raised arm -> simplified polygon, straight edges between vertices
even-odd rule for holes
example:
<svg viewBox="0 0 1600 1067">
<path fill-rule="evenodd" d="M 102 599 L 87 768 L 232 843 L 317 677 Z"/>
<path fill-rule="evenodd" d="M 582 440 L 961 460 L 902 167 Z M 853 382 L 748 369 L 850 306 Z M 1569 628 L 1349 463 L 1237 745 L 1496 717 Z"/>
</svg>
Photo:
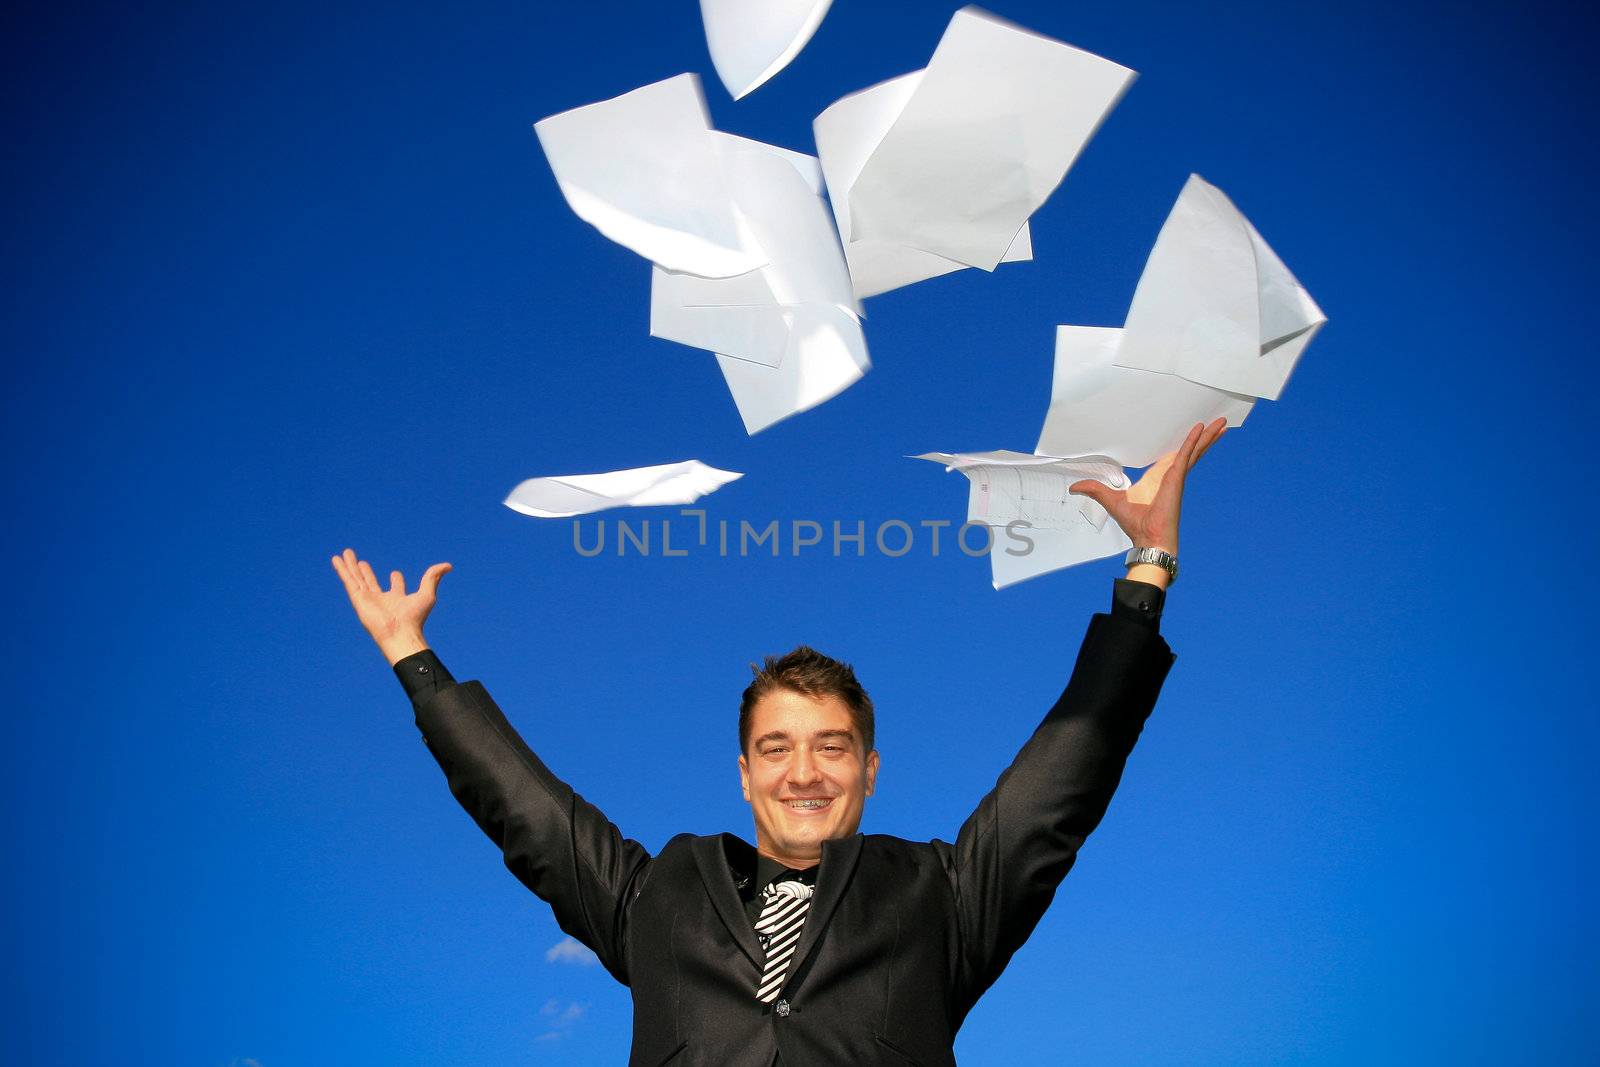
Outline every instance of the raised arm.
<svg viewBox="0 0 1600 1067">
<path fill-rule="evenodd" d="M 641 888 L 651 856 L 639 843 L 626 839 L 606 817 L 551 772 L 520 737 L 479 682 L 456 683 L 425 642 L 421 629 L 435 602 L 438 583 L 451 564 L 436 564 L 426 570 L 415 593 L 406 594 L 404 575 L 393 571 L 389 591 L 380 588 L 370 565 L 349 549 L 332 560 L 359 618 L 412 696 L 417 725 L 459 803 L 500 850 L 508 870 L 551 906 L 560 928 L 594 951 L 613 976 L 626 983 L 626 906 Z"/>
<path fill-rule="evenodd" d="M 1093 616 L 1065 691 L 991 791 L 961 829 L 948 859 L 962 930 L 963 985 L 968 1007 L 997 977 L 1040 920 L 1086 838 L 1100 823 L 1174 658 L 1157 626 L 1169 576 L 1163 567 L 1146 564 L 1129 568 L 1129 581 L 1118 582 L 1111 612 Z M 1078 482 L 1070 488 L 1100 502 L 1138 547 L 1157 548 L 1176 556 L 1184 477 L 1226 427 L 1222 420 L 1194 427 L 1179 448 L 1150 467 L 1132 488 L 1118 493 L 1098 482 Z"/>
</svg>

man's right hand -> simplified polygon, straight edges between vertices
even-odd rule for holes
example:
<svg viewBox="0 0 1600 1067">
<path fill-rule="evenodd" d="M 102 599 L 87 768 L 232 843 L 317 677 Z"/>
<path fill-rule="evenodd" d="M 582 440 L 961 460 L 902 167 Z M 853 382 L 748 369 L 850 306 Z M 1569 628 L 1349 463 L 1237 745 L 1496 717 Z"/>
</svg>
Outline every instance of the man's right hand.
<svg viewBox="0 0 1600 1067">
<path fill-rule="evenodd" d="M 392 666 L 400 660 L 428 647 L 422 632 L 424 622 L 434 606 L 440 578 L 453 568 L 449 563 L 434 564 L 422 575 L 416 592 L 407 595 L 404 576 L 399 570 L 392 571 L 390 588 L 386 591 L 381 588 L 369 563 L 358 559 L 353 549 L 347 548 L 342 555 L 332 557 L 332 564 L 342 581 L 359 620 Z"/>
</svg>

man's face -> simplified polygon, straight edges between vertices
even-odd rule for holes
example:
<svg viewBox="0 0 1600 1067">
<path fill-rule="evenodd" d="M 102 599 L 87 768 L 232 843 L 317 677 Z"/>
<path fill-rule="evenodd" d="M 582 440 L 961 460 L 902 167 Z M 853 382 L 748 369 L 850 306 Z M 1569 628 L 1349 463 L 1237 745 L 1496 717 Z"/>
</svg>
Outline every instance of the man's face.
<svg viewBox="0 0 1600 1067">
<path fill-rule="evenodd" d="M 758 851 L 796 869 L 808 868 L 819 861 L 823 841 L 851 836 L 859 827 L 866 797 L 873 793 L 878 766 L 878 752 L 867 753 L 846 704 L 836 696 L 813 697 L 779 688 L 764 695 L 752 709 L 749 745 L 739 761 L 744 796 L 753 808 Z"/>
</svg>

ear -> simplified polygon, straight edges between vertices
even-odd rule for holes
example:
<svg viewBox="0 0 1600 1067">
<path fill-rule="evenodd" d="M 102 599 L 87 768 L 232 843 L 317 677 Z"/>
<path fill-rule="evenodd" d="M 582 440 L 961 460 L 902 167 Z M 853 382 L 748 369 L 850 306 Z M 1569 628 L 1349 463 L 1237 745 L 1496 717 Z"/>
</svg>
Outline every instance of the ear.
<svg viewBox="0 0 1600 1067">
<path fill-rule="evenodd" d="M 738 760 L 741 784 L 744 799 L 747 803 L 751 801 L 750 788 L 750 779 L 747 761 L 745 756 L 741 754 Z"/>
<path fill-rule="evenodd" d="M 874 794 L 875 784 L 880 764 L 879 752 L 875 749 L 869 753 L 865 762 L 866 782 L 865 795 L 870 796 Z"/>
</svg>

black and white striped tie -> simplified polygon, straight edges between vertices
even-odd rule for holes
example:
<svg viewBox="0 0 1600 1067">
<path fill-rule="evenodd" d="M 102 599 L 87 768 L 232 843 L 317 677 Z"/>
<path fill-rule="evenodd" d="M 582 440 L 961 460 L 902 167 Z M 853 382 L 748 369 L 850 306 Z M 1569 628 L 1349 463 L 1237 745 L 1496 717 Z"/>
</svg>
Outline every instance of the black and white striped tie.
<svg viewBox="0 0 1600 1067">
<path fill-rule="evenodd" d="M 763 891 L 763 909 L 755 924 L 755 930 L 766 953 L 765 963 L 757 992 L 758 1001 L 769 1003 L 775 999 L 785 980 L 809 907 L 813 887 L 794 881 L 783 881 L 767 886 Z"/>
</svg>

